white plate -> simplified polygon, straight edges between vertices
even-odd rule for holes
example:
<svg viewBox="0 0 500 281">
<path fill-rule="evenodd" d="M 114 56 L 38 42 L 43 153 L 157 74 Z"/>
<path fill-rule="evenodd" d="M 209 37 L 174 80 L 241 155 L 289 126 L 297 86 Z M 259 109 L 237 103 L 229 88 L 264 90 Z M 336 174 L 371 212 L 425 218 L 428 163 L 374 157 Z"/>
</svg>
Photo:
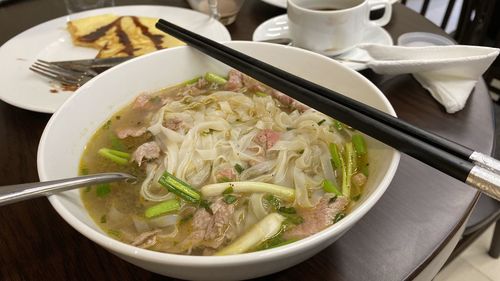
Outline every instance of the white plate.
<svg viewBox="0 0 500 281">
<path fill-rule="evenodd" d="M 276 6 L 282 8 L 286 8 L 287 4 L 287 0 L 261 0 L 264 2 L 268 3 L 268 4 Z M 391 4 L 393 4 L 400 1 L 401 0 L 390 0 Z"/>
<path fill-rule="evenodd" d="M 289 38 L 288 24 L 287 15 L 285 14 L 269 19 L 257 27 L 253 34 L 252 41 L 262 41 L 279 38 Z M 393 40 L 389 33 L 381 27 L 373 25 L 369 25 L 365 33 L 361 43 L 370 43 L 386 45 L 393 45 Z M 346 60 L 363 61 L 368 61 L 370 58 L 367 52 L 358 48 L 351 49 L 353 50 L 332 58 L 341 58 Z M 352 62 L 337 60 L 350 68 L 358 71 L 361 70 L 366 69 L 366 65 L 363 63 Z"/>
<path fill-rule="evenodd" d="M 89 48 L 75 47 L 72 43 L 70 35 L 66 30 L 67 20 L 107 13 L 122 15 L 131 15 L 162 18 L 217 41 L 227 41 L 231 40 L 228 30 L 217 21 L 211 20 L 207 15 L 188 9 L 164 6 L 151 6 L 142 5 L 138 6 L 128 6 L 114 7 L 92 10 L 57 18 L 38 25 L 23 32 L 6 42 L 0 49 L 0 86 L 0 99 L 17 107 L 39 112 L 54 113 L 73 92 L 59 91 L 53 94 L 50 90 L 55 88 L 56 82 L 51 85 L 51 81 L 30 71 L 29 67 L 36 59 L 57 60 L 92 58 L 97 54 L 97 50 Z"/>
</svg>

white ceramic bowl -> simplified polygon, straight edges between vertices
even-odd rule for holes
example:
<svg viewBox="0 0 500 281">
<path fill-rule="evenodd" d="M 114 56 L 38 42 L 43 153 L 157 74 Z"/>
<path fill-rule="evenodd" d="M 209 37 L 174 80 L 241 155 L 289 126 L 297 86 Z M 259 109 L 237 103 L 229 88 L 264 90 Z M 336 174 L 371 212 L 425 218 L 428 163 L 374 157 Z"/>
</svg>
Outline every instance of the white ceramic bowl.
<svg viewBox="0 0 500 281">
<path fill-rule="evenodd" d="M 370 175 L 364 195 L 352 212 L 336 224 L 312 236 L 289 245 L 264 251 L 230 256 L 213 257 L 189 256 L 161 253 L 134 247 L 115 240 L 105 234 L 92 220 L 83 206 L 77 189 L 48 197 L 56 210 L 68 223 L 85 236 L 122 258 L 140 267 L 164 275 L 187 279 L 221 280 L 253 278 L 279 271 L 303 261 L 330 245 L 358 221 L 382 196 L 393 177 L 399 161 L 399 153 L 375 140 L 368 138 L 367 142 L 370 160 Z M 76 176 L 81 155 L 86 144 L 95 131 L 114 113 L 129 103 L 140 93 L 153 91 L 188 79 L 209 71 L 224 74 L 229 68 L 225 65 L 208 57 L 189 47 L 178 47 L 153 53 L 124 63 L 104 73 L 82 87 L 52 116 L 42 136 L 38 152 L 38 170 L 41 181 Z M 361 75 L 328 58 L 314 53 L 291 47 L 252 42 L 229 42 L 227 45 L 293 73 L 340 92 L 394 115 L 394 111 L 389 102 L 377 88 Z"/>
</svg>

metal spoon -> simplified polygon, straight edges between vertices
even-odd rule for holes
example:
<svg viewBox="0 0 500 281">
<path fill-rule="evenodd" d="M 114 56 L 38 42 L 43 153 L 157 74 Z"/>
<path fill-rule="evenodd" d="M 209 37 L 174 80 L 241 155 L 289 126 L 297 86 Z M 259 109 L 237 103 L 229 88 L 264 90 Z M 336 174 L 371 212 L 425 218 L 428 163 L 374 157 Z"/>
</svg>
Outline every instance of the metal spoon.
<svg viewBox="0 0 500 281">
<path fill-rule="evenodd" d="M 0 189 L 0 206 L 1 206 L 28 199 L 38 197 L 51 195 L 56 193 L 81 187 L 103 183 L 122 181 L 132 184 L 137 181 L 137 177 L 124 173 L 102 173 L 100 174 L 96 174 L 71 178 L 42 182 L 30 183 L 13 185 L 1 186 Z"/>
</svg>

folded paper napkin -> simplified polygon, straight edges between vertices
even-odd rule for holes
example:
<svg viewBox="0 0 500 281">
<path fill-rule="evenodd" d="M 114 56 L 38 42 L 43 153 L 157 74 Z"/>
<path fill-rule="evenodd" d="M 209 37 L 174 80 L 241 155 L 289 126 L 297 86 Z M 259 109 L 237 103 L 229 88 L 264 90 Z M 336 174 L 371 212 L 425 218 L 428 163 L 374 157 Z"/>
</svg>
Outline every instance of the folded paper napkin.
<svg viewBox="0 0 500 281">
<path fill-rule="evenodd" d="M 372 44 L 363 44 L 358 47 L 366 50 L 372 59 L 366 64 L 378 74 L 400 74 L 411 73 L 422 86 L 430 92 L 433 97 L 445 107 L 448 113 L 455 113 L 463 108 L 471 92 L 478 80 L 496 58 L 500 50 L 495 48 L 459 45 L 447 46 L 405 47 L 397 46 L 391 46 Z"/>
</svg>

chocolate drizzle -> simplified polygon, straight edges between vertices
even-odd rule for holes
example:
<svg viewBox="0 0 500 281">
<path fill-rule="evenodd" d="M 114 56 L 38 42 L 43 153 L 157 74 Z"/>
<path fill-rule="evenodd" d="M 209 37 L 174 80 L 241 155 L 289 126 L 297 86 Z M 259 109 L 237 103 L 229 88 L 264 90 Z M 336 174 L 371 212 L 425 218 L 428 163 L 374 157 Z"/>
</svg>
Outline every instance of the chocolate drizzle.
<svg viewBox="0 0 500 281">
<path fill-rule="evenodd" d="M 116 35 L 118 36 L 119 40 L 119 41 L 124 47 L 122 51 L 124 52 L 129 56 L 133 56 L 134 53 L 134 49 L 129 37 L 128 36 L 123 30 L 120 24 L 117 24 L 116 27 Z"/>
<path fill-rule="evenodd" d="M 158 50 L 162 49 L 163 37 L 162 35 L 155 35 L 149 32 L 149 30 L 147 26 L 143 25 L 140 21 L 138 17 L 134 16 L 132 16 L 133 21 L 135 25 L 141 29 L 141 32 L 151 40 L 155 46 L 156 49 Z"/>
<path fill-rule="evenodd" d="M 129 56 L 133 56 L 135 51 L 132 43 L 128 35 L 123 29 L 121 25 L 121 21 L 126 16 L 121 16 L 110 23 L 104 26 L 100 27 L 94 31 L 88 34 L 81 36 L 78 40 L 89 43 L 94 42 L 101 38 L 105 36 L 108 31 L 115 27 L 115 33 L 119 41 L 124 47 L 122 51 Z M 157 50 L 163 49 L 162 45 L 163 41 L 163 36 L 153 34 L 149 31 L 148 27 L 144 25 L 140 22 L 139 18 L 135 16 L 131 16 L 134 25 L 138 27 L 141 31 L 143 35 L 149 38 L 152 42 Z"/>
<path fill-rule="evenodd" d="M 122 17 L 120 17 L 108 24 L 99 28 L 92 32 L 86 35 L 79 37 L 79 40 L 85 42 L 89 42 L 87 43 L 93 42 L 104 36 L 107 32 L 109 30 L 113 27 L 115 26 L 119 26 L 119 22 L 121 21 Z"/>
</svg>

